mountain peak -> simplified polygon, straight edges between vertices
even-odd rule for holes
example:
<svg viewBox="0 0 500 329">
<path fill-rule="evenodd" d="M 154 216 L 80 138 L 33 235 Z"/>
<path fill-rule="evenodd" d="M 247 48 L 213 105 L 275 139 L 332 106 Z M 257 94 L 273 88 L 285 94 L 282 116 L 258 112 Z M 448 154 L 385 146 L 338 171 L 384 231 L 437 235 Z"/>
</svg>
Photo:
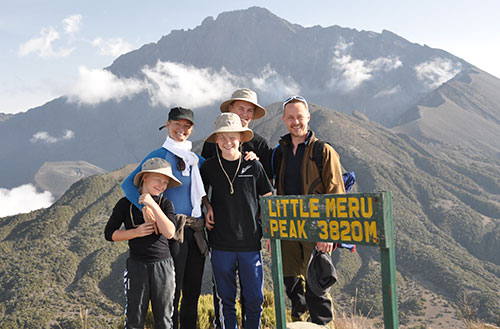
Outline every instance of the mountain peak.
<svg viewBox="0 0 500 329">
<path fill-rule="evenodd" d="M 267 9 L 260 7 L 254 6 L 247 9 L 224 12 L 219 14 L 215 22 L 221 24 L 242 25 L 246 27 L 243 30 L 249 29 L 249 32 L 262 31 L 270 32 L 266 29 L 268 28 L 277 29 L 277 33 L 280 29 L 290 30 L 294 32 L 303 28 L 301 25 L 293 24 L 277 16 Z"/>
<path fill-rule="evenodd" d="M 261 20 L 267 18 L 281 19 L 266 8 L 255 6 L 245 9 L 235 10 L 231 11 L 223 12 L 218 15 L 217 19 L 225 19 L 229 17 L 248 18 L 255 18 Z"/>
</svg>

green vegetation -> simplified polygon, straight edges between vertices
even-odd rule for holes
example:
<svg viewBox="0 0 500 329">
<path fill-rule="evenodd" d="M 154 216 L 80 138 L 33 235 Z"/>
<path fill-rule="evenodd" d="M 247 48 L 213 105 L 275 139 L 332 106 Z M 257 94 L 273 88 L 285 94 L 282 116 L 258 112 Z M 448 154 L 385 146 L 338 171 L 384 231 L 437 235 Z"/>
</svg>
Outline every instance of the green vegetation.
<svg viewBox="0 0 500 329">
<path fill-rule="evenodd" d="M 395 226 L 396 258 L 400 312 L 409 318 L 426 312 L 424 296 L 415 289 L 425 289 L 442 297 L 458 315 L 461 296 L 466 295 L 474 313 L 473 321 L 498 322 L 500 311 L 500 188 L 500 162 L 444 145 L 422 145 L 407 137 L 396 135 L 386 128 L 339 113 L 313 107 L 314 129 L 320 137 L 331 142 L 340 154 L 343 166 L 357 173 L 357 192 L 392 191 Z M 86 322 L 89 328 L 116 328 L 122 316 L 124 299 L 121 279 L 128 248 L 127 243 L 111 243 L 104 240 L 103 229 L 115 203 L 123 195 L 120 186 L 121 178 L 114 173 L 84 179 L 76 183 L 50 208 L 0 219 L 0 320 L 2 328 L 81 328 L 81 309 L 88 313 Z M 340 249 L 333 253 L 339 277 L 331 292 L 339 314 L 381 317 L 381 301 L 379 253 L 375 248 L 359 247 L 355 253 Z M 276 116 L 257 124 L 256 131 L 274 143 L 283 132 L 278 110 Z M 211 303 L 202 301 L 199 321 L 210 321 Z M 266 289 L 272 291 L 269 267 L 271 258 L 264 253 Z M 202 291 L 210 291 L 210 280 L 207 273 Z M 356 313 L 352 307 L 353 296 L 357 296 Z M 271 319 L 271 311 L 266 309 L 265 318 Z"/>
<path fill-rule="evenodd" d="M 213 299 L 212 295 L 202 295 L 199 300 L 198 307 L 198 314 L 197 327 L 201 329 L 206 329 L 213 328 L 214 315 L 213 304 Z M 275 328 L 274 296 L 272 292 L 265 290 L 264 293 L 264 298 L 262 318 L 262 328 Z M 150 304 L 145 323 L 145 329 L 154 329 L 154 322 Z M 241 326 L 241 305 L 238 300 L 236 304 L 237 321 Z M 120 324 L 116 327 L 119 329 L 123 329 L 124 317 L 121 317 Z"/>
<path fill-rule="evenodd" d="M 47 209 L 2 219 L 0 227 L 2 258 L 0 265 L 0 317 L 2 321 L 2 328 L 44 328 L 49 326 L 67 328 L 81 328 L 79 319 L 80 307 L 88 310 L 88 326 L 96 328 L 108 327 L 121 314 L 122 308 L 118 303 L 122 289 L 113 285 L 114 291 L 99 288 L 105 282 L 118 281 L 118 276 L 109 281 L 112 266 L 127 249 L 127 244 L 113 244 L 103 240 L 103 230 L 112 206 L 122 196 L 117 180 L 104 176 L 88 178 L 73 185 L 72 189 L 53 206 Z"/>
</svg>

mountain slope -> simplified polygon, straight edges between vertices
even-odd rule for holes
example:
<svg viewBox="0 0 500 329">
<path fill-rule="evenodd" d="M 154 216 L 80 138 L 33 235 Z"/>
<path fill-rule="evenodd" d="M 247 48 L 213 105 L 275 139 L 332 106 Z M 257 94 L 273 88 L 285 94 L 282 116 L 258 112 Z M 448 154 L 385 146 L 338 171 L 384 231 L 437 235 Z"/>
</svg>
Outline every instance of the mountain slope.
<svg viewBox="0 0 500 329">
<path fill-rule="evenodd" d="M 340 154 L 343 166 L 357 174 L 356 192 L 392 191 L 394 215 L 399 298 L 402 321 L 416 309 L 407 306 L 426 297 L 414 287 L 421 287 L 444 299 L 457 310 L 456 302 L 464 295 L 477 307 L 481 319 L 495 322 L 500 311 L 500 257 L 497 251 L 500 244 L 500 162 L 487 158 L 467 157 L 460 150 L 428 147 L 405 135 L 401 135 L 368 120 L 362 115 L 351 116 L 311 104 L 312 115 L 311 126 L 319 137 L 330 142 Z M 4 328 L 20 328 L 43 327 L 48 323 L 65 323 L 68 328 L 77 319 L 80 306 L 89 310 L 90 327 L 105 327 L 118 323 L 123 303 L 121 279 L 127 248 L 126 243 L 109 243 L 103 239 L 103 228 L 114 204 L 122 195 L 119 185 L 123 176 L 133 169 L 131 165 L 120 172 L 86 178 L 74 184 L 64 196 L 48 209 L 0 219 L 0 315 Z M 380 271 L 377 248 L 359 247 L 357 253 L 334 252 L 340 281 L 334 287 L 337 309 L 349 310 L 351 297 L 357 294 L 361 311 L 375 315 L 381 315 Z M 275 143 L 286 130 L 281 120 L 279 103 L 269 106 L 269 119 L 255 126 L 255 131 Z M 431 327 L 439 328 L 436 321 Z"/>
<path fill-rule="evenodd" d="M 68 102 L 64 97 L 51 101 L 42 107 L 31 109 L 25 113 L 19 114 L 6 121 L 0 123 L 0 148 L 2 155 L 0 163 L 4 170 L 1 175 L 2 187 L 11 188 L 30 181 L 45 162 L 71 161 L 86 161 L 106 170 L 113 170 L 127 163 L 139 162 L 148 150 L 152 149 L 164 141 L 165 132 L 158 132 L 158 128 L 166 121 L 168 111 L 163 106 L 151 107 L 145 97 L 137 96 L 129 101 L 127 106 L 113 101 L 87 107 Z"/>
<path fill-rule="evenodd" d="M 1 286 L 0 316 L 2 320 L 2 328 L 42 328 L 49 327 L 79 328 L 80 307 L 89 310 L 89 327 L 100 328 L 116 326 L 116 317 L 121 316 L 122 310 L 118 303 L 122 290 L 118 281 L 108 279 L 113 271 L 122 272 L 113 263 L 123 258 L 127 248 L 126 244 L 114 244 L 103 241 L 103 228 L 115 203 L 123 195 L 117 181 L 131 171 L 133 167 L 126 167 L 120 172 L 90 177 L 75 183 L 67 193 L 50 208 L 16 216 L 3 218 L 0 225 L 0 248 L 2 252 L 0 267 Z"/>
<path fill-rule="evenodd" d="M 51 192 L 52 195 L 56 200 L 61 197 L 64 193 L 72 184 L 85 177 L 100 174 L 104 174 L 106 171 L 85 161 L 64 161 L 60 162 L 45 162 L 37 172 L 34 177 L 35 186 L 40 189 Z"/>
<path fill-rule="evenodd" d="M 116 79 L 135 78 L 135 80 L 119 80 L 123 89 L 131 81 L 142 87 L 137 93 L 131 92 L 121 98 L 103 98 L 107 101 L 86 103 L 74 95 L 63 96 L 44 105 L 16 115 L 0 123 L 0 159 L 2 188 L 11 188 L 29 182 L 38 169 L 47 161 L 87 161 L 109 171 L 128 163 L 138 162 L 148 151 L 162 144 L 165 134 L 156 130 L 165 122 L 169 106 L 190 106 L 195 110 L 195 129 L 192 139 L 203 139 L 210 130 L 221 100 L 227 98 L 234 89 L 245 86 L 257 90 L 260 104 L 269 104 L 291 94 L 302 93 L 311 101 L 348 113 L 357 110 L 373 120 L 388 125 L 418 102 L 423 97 L 460 72 L 472 68 L 470 64 L 444 51 L 412 43 L 389 31 L 377 33 L 333 26 L 327 27 L 314 26 L 306 28 L 286 21 L 263 8 L 253 7 L 248 9 L 222 13 L 215 19 L 209 17 L 193 30 L 174 30 L 160 40 L 118 57 L 108 69 Z"/>
<path fill-rule="evenodd" d="M 469 69 L 462 72 L 453 79 L 445 83 L 421 100 L 417 105 L 402 116 L 401 120 L 394 130 L 411 136 L 424 142 L 444 143 L 459 145 L 470 150 L 479 150 L 500 159 L 500 98 L 500 79 L 497 78 L 477 69 Z"/>
<path fill-rule="evenodd" d="M 496 252 L 500 247 L 500 162 L 486 158 L 469 157 L 458 148 L 436 149 L 423 145 L 405 135 L 397 135 L 383 127 L 368 121 L 362 117 L 350 117 L 338 112 L 312 106 L 313 111 L 311 125 L 319 137 L 330 142 L 339 152 L 343 166 L 348 170 L 355 170 L 357 178 L 357 191 L 364 192 L 382 190 L 392 190 L 396 237 L 397 271 L 434 291 L 439 292 L 452 301 L 457 301 L 463 293 L 478 299 L 481 316 L 493 322 L 500 309 L 500 255 Z M 256 130 L 274 142 L 286 132 L 280 118 L 280 108 L 278 103 L 272 112 L 275 117 L 256 126 Z M 372 253 L 362 265 L 368 266 L 370 259 L 378 257 Z M 357 286 L 355 282 L 351 282 L 351 294 Z"/>
<path fill-rule="evenodd" d="M 282 19 L 263 8 L 253 7 L 248 9 L 222 13 L 215 19 L 208 17 L 197 27 L 191 30 L 175 30 L 156 43 L 152 43 L 117 58 L 108 69 L 116 75 L 128 77 L 144 75 L 143 67 L 155 67 L 158 61 L 188 64 L 198 68 L 225 69 L 234 75 L 243 77 L 264 76 L 274 73 L 287 88 L 308 95 L 311 101 L 350 113 L 355 109 L 367 114 L 371 119 L 385 124 L 391 122 L 394 116 L 402 113 L 422 96 L 471 65 L 447 52 L 412 43 L 386 29 L 381 33 L 344 28 L 337 26 L 324 27 L 317 26 L 305 28 Z M 271 90 L 261 90 L 264 103 L 274 102 L 277 96 L 281 98 L 286 95 L 277 95 Z M 243 29 L 240 22 L 246 22 Z"/>
<path fill-rule="evenodd" d="M 0 113 L 0 122 L 7 120 L 13 116 L 13 114 L 7 113 Z"/>
</svg>

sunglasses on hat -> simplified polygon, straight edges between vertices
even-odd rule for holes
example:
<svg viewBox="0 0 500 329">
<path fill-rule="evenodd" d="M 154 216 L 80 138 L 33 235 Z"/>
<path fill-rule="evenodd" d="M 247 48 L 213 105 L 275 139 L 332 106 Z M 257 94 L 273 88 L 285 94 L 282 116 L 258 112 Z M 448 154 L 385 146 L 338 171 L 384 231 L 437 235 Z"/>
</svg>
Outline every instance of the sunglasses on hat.
<svg viewBox="0 0 500 329">
<path fill-rule="evenodd" d="M 301 102 L 305 104 L 307 109 L 308 109 L 308 104 L 304 97 L 298 95 L 294 95 L 289 97 L 283 101 L 283 112 L 284 110 L 286 105 L 295 100 Z"/>
</svg>

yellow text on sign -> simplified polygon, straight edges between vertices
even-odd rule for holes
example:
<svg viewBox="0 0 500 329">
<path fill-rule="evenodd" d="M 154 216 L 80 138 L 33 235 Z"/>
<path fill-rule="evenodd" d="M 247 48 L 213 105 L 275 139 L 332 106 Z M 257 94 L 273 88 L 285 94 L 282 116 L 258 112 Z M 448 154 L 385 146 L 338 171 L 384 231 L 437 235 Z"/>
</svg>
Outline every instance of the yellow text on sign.
<svg viewBox="0 0 500 329">
<path fill-rule="evenodd" d="M 307 235 L 304 227 L 306 222 L 305 220 L 281 220 L 272 219 L 269 221 L 270 229 L 271 238 L 276 236 L 280 238 L 292 238 L 307 239 Z"/>
<path fill-rule="evenodd" d="M 274 208 L 273 205 L 273 200 L 268 200 L 269 210 L 269 217 L 297 217 L 302 218 L 307 217 L 316 218 L 320 217 L 319 208 L 319 199 L 315 198 L 309 199 L 309 207 L 307 212 L 304 206 L 304 200 L 291 198 L 292 199 L 278 199 L 274 200 Z"/>
<path fill-rule="evenodd" d="M 334 220 L 330 221 L 321 220 L 317 222 L 319 230 L 319 238 L 323 240 L 333 240 L 347 242 L 362 242 L 363 240 L 367 243 L 371 242 L 375 243 L 379 242 L 377 235 L 376 221 L 366 221 L 362 222 L 358 221 L 349 221 L 345 220 L 339 221 Z"/>
<path fill-rule="evenodd" d="M 320 206 L 320 198 L 310 198 L 306 200 L 298 198 L 293 198 L 268 200 L 268 214 L 270 218 L 277 217 L 300 218 L 317 218 L 321 217 L 334 218 L 370 218 L 374 215 L 373 208 L 373 197 L 370 196 L 366 197 L 347 196 L 343 197 L 329 198 L 324 199 L 324 205 L 325 213 L 321 215 Z"/>
</svg>

